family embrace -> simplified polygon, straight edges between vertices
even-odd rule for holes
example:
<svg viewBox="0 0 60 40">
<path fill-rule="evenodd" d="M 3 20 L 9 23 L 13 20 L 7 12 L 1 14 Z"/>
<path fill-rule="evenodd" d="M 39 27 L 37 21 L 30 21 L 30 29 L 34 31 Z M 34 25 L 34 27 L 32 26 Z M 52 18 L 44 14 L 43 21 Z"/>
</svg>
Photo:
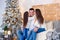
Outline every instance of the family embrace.
<svg viewBox="0 0 60 40">
<path fill-rule="evenodd" d="M 38 33 L 46 31 L 46 30 L 43 24 L 44 22 L 44 18 L 43 17 L 40 9 L 35 9 L 35 10 L 32 8 L 30 8 L 29 11 L 24 12 L 23 19 L 23 24 L 20 30 L 17 30 L 17 32 L 18 40 L 36 40 L 36 37 Z"/>
</svg>

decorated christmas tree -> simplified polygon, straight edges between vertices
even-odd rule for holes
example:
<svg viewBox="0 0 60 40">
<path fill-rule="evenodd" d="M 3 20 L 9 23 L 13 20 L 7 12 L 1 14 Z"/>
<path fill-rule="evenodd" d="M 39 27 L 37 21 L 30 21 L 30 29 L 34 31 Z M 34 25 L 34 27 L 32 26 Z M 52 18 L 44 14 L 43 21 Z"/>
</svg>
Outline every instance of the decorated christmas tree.
<svg viewBox="0 0 60 40">
<path fill-rule="evenodd" d="M 12 30 L 17 29 L 15 28 L 20 28 L 20 27 L 22 23 L 21 19 L 21 15 L 19 7 L 19 3 L 18 0 L 6 0 L 6 5 L 5 14 L 3 16 L 3 24 L 5 24 L 5 26 L 9 27 L 7 28 L 12 28 Z"/>
</svg>

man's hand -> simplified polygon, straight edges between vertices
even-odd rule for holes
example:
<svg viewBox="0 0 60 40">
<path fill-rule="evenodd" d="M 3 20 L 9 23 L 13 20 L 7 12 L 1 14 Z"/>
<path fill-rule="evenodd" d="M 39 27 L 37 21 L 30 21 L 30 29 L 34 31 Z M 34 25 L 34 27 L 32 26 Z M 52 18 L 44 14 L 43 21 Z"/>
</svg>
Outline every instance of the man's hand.
<svg viewBox="0 0 60 40">
<path fill-rule="evenodd" d="M 34 32 L 37 32 L 38 30 L 37 26 L 35 29 L 34 27 Z"/>
</svg>

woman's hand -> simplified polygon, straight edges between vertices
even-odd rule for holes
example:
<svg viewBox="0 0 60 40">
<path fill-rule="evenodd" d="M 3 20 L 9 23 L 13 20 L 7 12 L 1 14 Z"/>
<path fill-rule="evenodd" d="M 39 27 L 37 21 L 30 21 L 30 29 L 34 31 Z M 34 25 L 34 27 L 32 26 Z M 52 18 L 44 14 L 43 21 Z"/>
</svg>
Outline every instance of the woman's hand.
<svg viewBox="0 0 60 40">
<path fill-rule="evenodd" d="M 34 27 L 34 32 L 37 32 L 38 30 L 37 26 L 35 29 Z"/>
</svg>

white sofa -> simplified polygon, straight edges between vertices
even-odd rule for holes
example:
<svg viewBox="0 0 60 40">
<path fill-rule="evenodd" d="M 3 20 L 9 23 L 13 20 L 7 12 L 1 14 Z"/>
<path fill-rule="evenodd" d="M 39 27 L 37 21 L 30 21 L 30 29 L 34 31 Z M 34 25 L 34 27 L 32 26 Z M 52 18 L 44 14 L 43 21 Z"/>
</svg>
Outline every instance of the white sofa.
<svg viewBox="0 0 60 40">
<path fill-rule="evenodd" d="M 46 40 L 46 36 L 47 32 L 52 31 L 53 31 L 53 22 L 51 21 L 47 23 L 46 24 L 46 31 L 42 32 L 37 34 L 37 36 L 36 40 Z"/>
</svg>

